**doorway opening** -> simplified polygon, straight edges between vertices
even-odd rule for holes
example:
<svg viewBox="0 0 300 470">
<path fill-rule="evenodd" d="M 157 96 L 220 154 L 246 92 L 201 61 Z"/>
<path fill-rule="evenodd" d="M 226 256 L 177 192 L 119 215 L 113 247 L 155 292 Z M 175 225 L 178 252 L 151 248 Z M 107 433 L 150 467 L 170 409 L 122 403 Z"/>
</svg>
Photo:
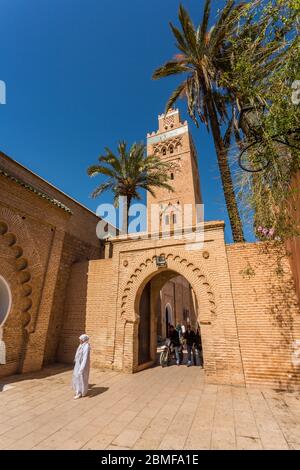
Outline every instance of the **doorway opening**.
<svg viewBox="0 0 300 470">
<path fill-rule="evenodd" d="M 187 364 L 187 346 L 183 344 L 186 343 L 186 332 L 188 325 L 195 334 L 200 340 L 201 346 L 201 336 L 199 318 L 199 309 L 196 296 L 192 287 L 186 278 L 174 271 L 168 270 L 163 270 L 150 279 L 143 288 L 138 305 L 139 313 L 138 336 L 138 368 L 140 369 L 154 365 L 159 365 L 159 360 L 161 352 L 166 344 L 166 340 L 170 335 L 170 327 L 172 326 L 177 330 L 180 341 L 183 346 L 183 364 Z"/>
</svg>

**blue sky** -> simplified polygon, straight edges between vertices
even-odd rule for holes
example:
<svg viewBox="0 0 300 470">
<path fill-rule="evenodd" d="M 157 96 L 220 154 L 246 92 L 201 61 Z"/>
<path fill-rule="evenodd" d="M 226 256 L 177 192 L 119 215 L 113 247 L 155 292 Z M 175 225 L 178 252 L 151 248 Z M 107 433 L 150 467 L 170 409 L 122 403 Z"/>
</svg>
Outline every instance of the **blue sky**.
<svg viewBox="0 0 300 470">
<path fill-rule="evenodd" d="M 7 104 L 0 107 L 0 149 L 94 211 L 100 202 L 107 202 L 112 199 L 110 193 L 97 200 L 90 199 L 90 193 L 100 180 L 89 179 L 86 173 L 87 166 L 95 161 L 106 145 L 115 150 L 118 140 L 125 139 L 128 143 L 145 140 L 147 132 L 157 130 L 157 115 L 163 112 L 166 101 L 176 82 L 172 80 L 151 81 L 151 76 L 154 69 L 176 53 L 173 38 L 168 25 L 169 21 L 177 22 L 178 0 L 1 0 L 0 80 L 7 82 Z M 205 207 L 205 220 L 223 219 L 226 223 L 226 241 L 232 240 L 211 137 L 204 128 L 198 129 L 190 122 L 190 127 L 198 152 L 201 186 Z M 201 19 L 203 0 L 183 0 L 184 4 L 196 23 Z M 186 118 L 184 102 L 180 102 L 182 117 Z M 213 13 L 224 2 L 215 0 Z"/>
</svg>

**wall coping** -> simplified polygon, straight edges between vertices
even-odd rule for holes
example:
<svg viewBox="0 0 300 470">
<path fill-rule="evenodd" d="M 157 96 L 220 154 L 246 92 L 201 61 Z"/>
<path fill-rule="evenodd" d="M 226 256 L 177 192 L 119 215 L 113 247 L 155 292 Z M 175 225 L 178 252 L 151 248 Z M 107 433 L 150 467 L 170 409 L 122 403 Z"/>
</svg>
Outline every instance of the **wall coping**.
<svg viewBox="0 0 300 470">
<path fill-rule="evenodd" d="M 161 232 L 150 232 L 146 231 L 144 232 L 133 233 L 127 234 L 119 235 L 115 237 L 111 237 L 104 240 L 106 244 L 107 243 L 114 243 L 112 244 L 127 242 L 135 242 L 149 240 L 153 237 L 153 242 L 162 241 L 167 241 L 169 238 L 161 238 L 166 234 L 170 233 L 169 231 Z M 224 230 L 225 222 L 220 220 L 221 221 L 210 221 L 204 222 L 204 231 L 214 230 L 218 230 L 220 229 Z M 182 229 L 181 229 L 171 231 L 170 240 L 175 235 L 180 233 Z M 194 226 L 186 227 L 186 230 L 191 231 L 189 232 L 194 232 L 196 228 L 195 224 Z M 181 240 L 175 240 L 175 245 L 177 242 Z"/>
<path fill-rule="evenodd" d="M 20 167 L 28 173 L 32 175 L 36 178 L 49 186 L 49 190 L 53 189 L 58 192 L 71 201 L 86 211 L 87 211 L 97 219 L 100 220 L 100 219 L 96 214 L 96 213 L 91 210 L 75 199 L 58 188 L 54 185 L 31 170 L 17 161 L 7 155 L 1 151 L 0 152 L 0 157 L 13 163 L 16 167 Z M 8 173 L 7 169 L 3 168 L 3 172 L 4 171 Z M 53 199 L 55 199 L 54 196 Z M 19 177 L 14 177 L 17 178 Z"/>
</svg>

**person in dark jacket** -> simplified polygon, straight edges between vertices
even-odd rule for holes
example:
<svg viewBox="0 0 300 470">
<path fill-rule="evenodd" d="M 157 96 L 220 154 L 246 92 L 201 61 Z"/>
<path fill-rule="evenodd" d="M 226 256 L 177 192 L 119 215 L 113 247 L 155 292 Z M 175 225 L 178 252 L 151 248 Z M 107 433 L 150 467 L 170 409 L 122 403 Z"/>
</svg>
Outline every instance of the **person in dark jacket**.
<svg viewBox="0 0 300 470">
<path fill-rule="evenodd" d="M 196 341 L 196 336 L 194 331 L 192 330 L 191 325 L 187 325 L 187 328 L 185 333 L 184 334 L 184 338 L 186 342 L 187 348 L 188 357 L 188 361 L 187 365 L 189 368 L 192 364 L 191 356 L 192 354 L 193 347 Z"/>
<path fill-rule="evenodd" d="M 169 332 L 169 338 L 174 349 L 175 353 L 176 361 L 176 363 L 179 367 L 180 363 L 179 349 L 180 347 L 180 340 L 178 331 L 175 329 L 173 325 L 170 325 Z"/>
<path fill-rule="evenodd" d="M 200 330 L 199 326 L 198 326 L 196 334 L 196 339 L 195 346 L 198 352 L 199 358 L 200 366 L 202 369 L 204 365 L 203 358 L 203 352 L 201 336 Z"/>
</svg>

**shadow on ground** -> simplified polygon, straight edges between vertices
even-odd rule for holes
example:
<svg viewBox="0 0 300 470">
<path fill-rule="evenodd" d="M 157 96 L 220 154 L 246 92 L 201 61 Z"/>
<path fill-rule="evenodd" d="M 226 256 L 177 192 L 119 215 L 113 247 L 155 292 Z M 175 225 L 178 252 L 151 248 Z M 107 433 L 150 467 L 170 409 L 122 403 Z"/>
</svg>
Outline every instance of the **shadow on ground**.
<svg viewBox="0 0 300 470">
<path fill-rule="evenodd" d="M 60 374 L 70 370 L 74 367 L 72 365 L 60 364 L 52 364 L 48 366 L 45 366 L 42 370 L 34 372 L 18 374 L 0 378 L 0 392 L 4 391 L 4 386 L 10 384 L 19 382 L 27 380 L 38 379 L 45 379 L 45 378 Z"/>
<path fill-rule="evenodd" d="M 96 387 L 95 384 L 89 384 L 89 387 L 87 397 L 90 398 L 94 397 L 101 394 L 105 392 L 110 389 L 107 387 Z"/>
</svg>

